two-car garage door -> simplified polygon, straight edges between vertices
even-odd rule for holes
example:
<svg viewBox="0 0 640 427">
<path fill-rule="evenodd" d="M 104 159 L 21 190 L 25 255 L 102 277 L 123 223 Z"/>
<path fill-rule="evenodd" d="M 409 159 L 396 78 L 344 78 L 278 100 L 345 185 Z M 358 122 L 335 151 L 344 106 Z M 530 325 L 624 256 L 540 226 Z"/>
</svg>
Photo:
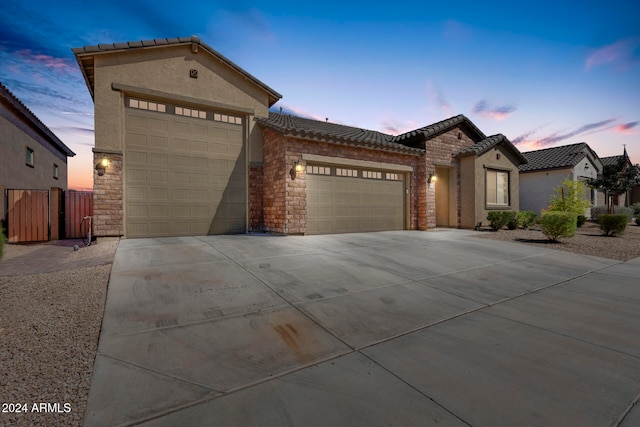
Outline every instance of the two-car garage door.
<svg viewBox="0 0 640 427">
<path fill-rule="evenodd" d="M 125 233 L 127 237 L 182 236 L 245 232 L 246 224 L 246 193 L 245 150 L 242 122 L 243 118 L 232 115 L 134 99 L 127 99 L 126 118 L 126 137 L 124 160 Z"/>
<path fill-rule="evenodd" d="M 307 234 L 318 234 L 398 230 L 404 229 L 405 219 L 405 202 L 404 177 L 402 173 L 388 172 L 363 168 L 322 166 L 308 165 L 307 170 Z"/>
</svg>

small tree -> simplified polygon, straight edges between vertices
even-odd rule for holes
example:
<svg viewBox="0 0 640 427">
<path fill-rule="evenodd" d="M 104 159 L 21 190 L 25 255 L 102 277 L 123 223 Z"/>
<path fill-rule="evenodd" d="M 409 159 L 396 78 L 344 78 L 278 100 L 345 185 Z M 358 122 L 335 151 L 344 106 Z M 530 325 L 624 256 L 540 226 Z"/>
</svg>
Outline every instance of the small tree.
<svg viewBox="0 0 640 427">
<path fill-rule="evenodd" d="M 576 216 L 580 215 L 584 215 L 585 211 L 591 204 L 585 197 L 587 186 L 581 181 L 575 181 L 571 179 L 565 179 L 562 185 L 555 188 L 553 196 L 550 203 L 549 211 L 555 211 L 575 214 Z"/>
<path fill-rule="evenodd" d="M 640 166 L 636 165 L 631 165 L 625 151 L 625 155 L 620 157 L 619 161 L 613 165 L 604 165 L 602 175 L 596 178 L 591 178 L 587 180 L 588 185 L 593 188 L 604 191 L 606 197 L 609 215 L 614 213 L 613 204 L 614 197 L 624 194 L 640 184 Z"/>
</svg>

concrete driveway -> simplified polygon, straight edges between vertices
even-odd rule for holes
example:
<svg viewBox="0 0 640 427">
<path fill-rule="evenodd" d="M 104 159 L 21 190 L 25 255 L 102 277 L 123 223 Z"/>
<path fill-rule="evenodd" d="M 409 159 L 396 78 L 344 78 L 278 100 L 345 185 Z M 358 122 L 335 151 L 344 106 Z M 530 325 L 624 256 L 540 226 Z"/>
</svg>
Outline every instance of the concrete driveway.
<svg viewBox="0 0 640 427">
<path fill-rule="evenodd" d="M 137 425 L 312 426 L 428 425 L 449 426 L 640 426 L 640 386 L 640 258 L 626 263 L 543 248 L 476 238 L 471 231 L 441 230 L 433 232 L 397 232 L 289 237 L 254 235 L 128 240 L 121 241 L 113 264 L 103 325 L 85 420 L 87 426 Z"/>
</svg>

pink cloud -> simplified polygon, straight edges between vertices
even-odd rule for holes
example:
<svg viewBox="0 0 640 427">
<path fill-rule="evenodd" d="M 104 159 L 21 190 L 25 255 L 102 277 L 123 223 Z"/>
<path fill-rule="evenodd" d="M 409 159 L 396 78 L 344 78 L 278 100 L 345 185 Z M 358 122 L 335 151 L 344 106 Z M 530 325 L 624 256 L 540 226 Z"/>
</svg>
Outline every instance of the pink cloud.
<svg viewBox="0 0 640 427">
<path fill-rule="evenodd" d="M 415 121 L 401 122 L 393 118 L 389 118 L 381 121 L 380 123 L 381 127 L 380 132 L 386 133 L 392 135 L 399 135 L 409 131 L 416 129 L 417 126 Z"/>
<path fill-rule="evenodd" d="M 485 100 L 480 100 L 474 107 L 472 111 L 485 117 L 500 121 L 505 119 L 514 112 L 518 109 L 513 105 L 508 105 L 497 106 L 491 105 Z"/>
<path fill-rule="evenodd" d="M 629 135 L 633 135 L 637 134 L 637 130 L 636 126 L 637 126 L 639 122 L 635 121 L 636 122 L 631 122 L 615 126 L 614 130 L 615 132 L 624 134 Z"/>
<path fill-rule="evenodd" d="M 595 67 L 611 63 L 616 64 L 620 67 L 626 69 L 633 63 L 637 61 L 634 52 L 640 45 L 640 36 L 635 36 L 619 40 L 613 43 L 600 48 L 591 53 L 586 59 L 585 68 L 589 70 Z"/>
<path fill-rule="evenodd" d="M 73 63 L 67 59 L 63 58 L 58 58 L 42 54 L 35 54 L 30 50 L 27 49 L 14 52 L 24 62 L 43 66 L 49 69 L 60 71 L 71 71 L 76 69 Z"/>
</svg>

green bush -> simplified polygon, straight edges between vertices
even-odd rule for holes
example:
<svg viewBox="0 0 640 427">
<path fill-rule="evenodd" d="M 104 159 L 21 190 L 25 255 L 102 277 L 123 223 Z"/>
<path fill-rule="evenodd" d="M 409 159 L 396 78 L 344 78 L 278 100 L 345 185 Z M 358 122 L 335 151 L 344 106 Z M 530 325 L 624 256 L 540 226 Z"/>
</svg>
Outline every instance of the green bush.
<svg viewBox="0 0 640 427">
<path fill-rule="evenodd" d="M 633 211 L 633 213 L 637 219 L 640 215 L 640 202 L 636 202 L 630 206 Z"/>
<path fill-rule="evenodd" d="M 628 222 L 632 221 L 634 213 L 634 209 L 621 206 L 614 205 L 614 214 L 622 214 L 627 216 Z M 596 206 L 591 208 L 591 216 L 593 220 L 599 223 L 599 216 L 603 214 L 608 214 L 608 206 Z"/>
<path fill-rule="evenodd" d="M 540 221 L 543 233 L 551 240 L 556 241 L 562 237 L 570 237 L 574 235 L 577 227 L 577 219 L 575 214 L 571 213 L 553 211 L 549 211 L 542 214 Z"/>
<path fill-rule="evenodd" d="M 582 215 L 578 215 L 577 218 L 577 227 L 579 228 L 583 226 L 586 221 L 586 216 Z"/>
<path fill-rule="evenodd" d="M 600 214 L 598 222 L 603 233 L 608 236 L 614 236 L 623 234 L 629 221 L 627 216 L 623 214 Z"/>
<path fill-rule="evenodd" d="M 639 225 L 640 227 L 640 215 L 638 217 L 637 215 L 635 219 L 636 225 Z"/>
<path fill-rule="evenodd" d="M 506 224 L 508 229 L 510 230 L 514 230 L 518 228 L 518 219 L 517 212 L 513 211 L 507 211 L 503 213 L 507 222 Z"/>
<path fill-rule="evenodd" d="M 530 211 L 521 211 L 517 213 L 518 223 L 521 228 L 526 229 L 527 229 L 535 223 L 537 219 L 537 215 L 534 212 Z"/>
<path fill-rule="evenodd" d="M 584 196 L 586 193 L 587 188 L 584 182 L 570 179 L 565 179 L 562 184 L 554 189 L 554 194 L 550 202 L 549 211 L 555 211 L 571 213 L 575 215 L 583 215 L 591 203 Z"/>
<path fill-rule="evenodd" d="M 488 213 L 487 218 L 490 223 L 490 226 L 493 231 L 499 230 L 509 223 L 516 214 L 516 212 L 508 211 L 493 211 Z"/>
</svg>

